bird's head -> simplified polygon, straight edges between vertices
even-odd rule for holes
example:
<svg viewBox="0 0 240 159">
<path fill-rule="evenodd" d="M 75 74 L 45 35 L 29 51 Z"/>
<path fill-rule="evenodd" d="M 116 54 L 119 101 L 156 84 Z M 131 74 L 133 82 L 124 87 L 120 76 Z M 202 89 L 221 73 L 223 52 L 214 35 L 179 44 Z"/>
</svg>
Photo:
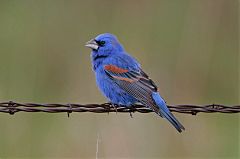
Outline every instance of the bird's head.
<svg viewBox="0 0 240 159">
<path fill-rule="evenodd" d="M 124 50 L 122 46 L 119 42 L 117 38 L 112 34 L 108 33 L 104 33 L 99 35 L 93 39 L 87 42 L 85 46 L 92 49 L 92 53 L 97 55 L 98 56 L 106 56 L 110 55 L 114 53 L 122 52 Z"/>
</svg>

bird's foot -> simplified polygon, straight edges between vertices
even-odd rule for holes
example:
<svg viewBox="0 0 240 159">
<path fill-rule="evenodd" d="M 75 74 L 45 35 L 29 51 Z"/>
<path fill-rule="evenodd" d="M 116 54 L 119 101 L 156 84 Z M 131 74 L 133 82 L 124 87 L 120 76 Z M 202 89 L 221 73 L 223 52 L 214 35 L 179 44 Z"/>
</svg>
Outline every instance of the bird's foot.
<svg viewBox="0 0 240 159">
<path fill-rule="evenodd" d="M 113 107 L 117 115 L 117 105 L 112 103 L 111 102 L 111 107 Z"/>
</svg>

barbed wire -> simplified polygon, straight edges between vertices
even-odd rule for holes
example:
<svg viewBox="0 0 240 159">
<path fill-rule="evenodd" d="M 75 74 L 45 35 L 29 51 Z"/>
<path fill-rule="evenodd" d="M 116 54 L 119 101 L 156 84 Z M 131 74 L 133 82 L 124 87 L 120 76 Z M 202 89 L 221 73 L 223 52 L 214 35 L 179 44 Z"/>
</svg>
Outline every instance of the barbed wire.
<svg viewBox="0 0 240 159">
<path fill-rule="evenodd" d="M 0 105 L 0 112 L 4 113 L 8 113 L 12 115 L 16 113 L 17 112 L 35 112 L 56 113 L 60 113 L 64 112 L 68 113 L 68 117 L 71 112 L 81 112 L 102 113 L 108 113 L 112 112 L 125 113 L 130 113 L 130 114 L 135 112 L 144 113 L 149 113 L 153 112 L 152 110 L 142 105 L 134 105 L 130 107 L 123 106 L 119 105 L 114 105 L 110 103 L 96 104 L 50 104 L 28 103 L 19 103 L 11 101 L 7 101 L 9 102 L 1 102 Z M 205 113 L 240 113 L 240 105 L 230 106 L 223 105 L 219 104 L 211 104 L 207 105 L 168 105 L 170 111 L 175 112 L 195 115 L 200 112 Z"/>
</svg>

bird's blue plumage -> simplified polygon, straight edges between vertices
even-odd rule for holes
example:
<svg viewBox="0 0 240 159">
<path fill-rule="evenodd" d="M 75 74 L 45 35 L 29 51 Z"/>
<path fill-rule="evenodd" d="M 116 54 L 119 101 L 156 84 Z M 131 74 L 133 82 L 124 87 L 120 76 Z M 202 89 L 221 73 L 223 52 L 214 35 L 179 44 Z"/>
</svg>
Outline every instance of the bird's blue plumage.
<svg viewBox="0 0 240 159">
<path fill-rule="evenodd" d="M 141 67 L 137 60 L 128 54 L 115 36 L 109 33 L 104 33 L 106 34 L 101 34 L 87 43 L 86 46 L 92 49 L 91 57 L 94 73 L 95 71 L 97 85 L 101 91 L 111 103 L 121 105 L 130 106 L 138 102 L 150 108 L 156 113 L 162 117 L 166 118 L 180 133 L 184 128 L 181 124 L 173 115 L 169 110 L 165 103 L 165 102 L 158 92 L 157 86 L 155 84 L 141 68 Z"/>
</svg>

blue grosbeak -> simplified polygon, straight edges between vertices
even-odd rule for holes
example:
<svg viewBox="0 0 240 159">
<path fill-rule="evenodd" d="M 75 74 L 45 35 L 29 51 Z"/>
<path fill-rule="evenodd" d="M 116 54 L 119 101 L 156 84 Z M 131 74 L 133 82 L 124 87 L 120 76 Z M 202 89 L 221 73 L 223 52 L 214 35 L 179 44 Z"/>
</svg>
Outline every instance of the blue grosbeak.
<svg viewBox="0 0 240 159">
<path fill-rule="evenodd" d="M 123 105 L 129 107 L 134 104 L 140 102 L 145 106 L 151 108 L 155 113 L 164 118 L 166 118 L 180 133 L 184 129 L 183 125 L 177 120 L 169 110 L 165 102 L 158 92 L 158 88 L 155 84 L 141 68 L 141 67 L 137 60 L 128 54 L 115 36 L 109 33 L 105 33 L 99 35 L 95 38 L 87 42 L 85 46 L 92 49 L 91 57 L 94 73 L 95 71 L 97 85 L 110 102 L 117 105 Z"/>
</svg>

